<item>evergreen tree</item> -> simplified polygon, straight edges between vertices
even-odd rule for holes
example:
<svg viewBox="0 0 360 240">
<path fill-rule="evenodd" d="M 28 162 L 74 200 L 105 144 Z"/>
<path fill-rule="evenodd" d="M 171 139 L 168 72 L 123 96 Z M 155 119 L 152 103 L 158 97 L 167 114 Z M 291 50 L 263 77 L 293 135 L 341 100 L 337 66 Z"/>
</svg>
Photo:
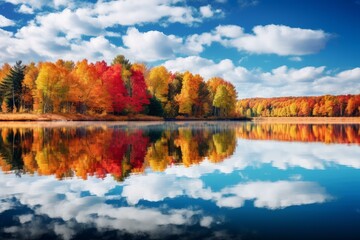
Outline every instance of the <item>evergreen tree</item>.
<svg viewBox="0 0 360 240">
<path fill-rule="evenodd" d="M 3 101 L 5 101 L 8 110 L 12 113 L 15 108 L 18 112 L 20 110 L 21 100 L 22 88 L 22 84 L 24 77 L 25 66 L 24 65 L 23 66 L 21 61 L 18 61 L 11 69 L 8 75 L 5 77 L 0 85 L 0 95 L 3 96 Z"/>
</svg>

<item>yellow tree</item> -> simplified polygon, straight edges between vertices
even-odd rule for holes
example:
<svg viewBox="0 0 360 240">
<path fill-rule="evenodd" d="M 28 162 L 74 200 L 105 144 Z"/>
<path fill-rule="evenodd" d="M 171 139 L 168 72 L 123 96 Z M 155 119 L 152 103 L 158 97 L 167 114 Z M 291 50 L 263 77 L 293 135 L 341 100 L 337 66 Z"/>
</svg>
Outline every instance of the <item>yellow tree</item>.
<svg viewBox="0 0 360 240">
<path fill-rule="evenodd" d="M 199 75 L 198 74 L 194 75 L 189 72 L 185 72 L 183 78 L 181 93 L 176 96 L 176 100 L 179 104 L 179 113 L 190 115 L 193 115 L 193 107 L 195 103 L 199 101 L 198 97 L 199 89 L 202 82 L 203 82 L 203 78 Z"/>
<path fill-rule="evenodd" d="M 9 74 L 11 67 L 8 63 L 5 63 L 0 69 L 0 84 L 4 78 Z"/>
<path fill-rule="evenodd" d="M 66 95 L 68 94 L 69 88 L 65 83 L 68 73 L 66 69 L 58 66 L 53 63 L 45 62 L 40 65 L 39 73 L 35 82 L 38 91 L 37 96 L 39 100 L 40 111 L 44 113 L 49 112 L 60 112 L 60 105 L 63 100 L 66 99 Z"/>
<path fill-rule="evenodd" d="M 171 74 L 168 71 L 164 66 L 159 66 L 151 69 L 147 78 L 146 79 L 146 83 L 150 93 L 163 103 L 167 102 L 168 89 L 168 85 Z"/>
<path fill-rule="evenodd" d="M 73 78 L 74 82 L 70 93 L 71 101 L 75 101 L 78 109 L 81 113 L 92 113 L 97 112 L 97 113 L 109 111 L 111 110 L 111 101 L 108 93 L 98 73 L 94 64 L 88 64 L 88 62 L 85 58 L 83 61 L 77 62 L 71 74 Z"/>
<path fill-rule="evenodd" d="M 221 111 L 223 115 L 226 111 L 226 116 L 233 115 L 235 112 L 235 108 L 237 96 L 237 93 L 234 86 L 229 82 L 224 80 L 224 79 L 217 77 L 215 77 L 208 80 L 207 84 L 210 91 L 210 97 L 212 98 L 212 102 L 214 106 L 213 110 L 213 114 L 217 116 L 220 112 L 219 109 L 215 109 L 218 107 L 214 105 L 215 97 L 220 86 L 224 86 L 226 88 L 221 90 L 221 92 L 218 92 L 218 99 L 220 96 L 225 97 L 226 95 L 226 109 L 221 109 Z M 221 104 L 223 108 L 224 106 L 225 106 L 223 100 L 219 99 L 216 100 L 216 101 L 218 105 Z"/>
<path fill-rule="evenodd" d="M 142 74 L 143 72 L 143 74 L 145 77 L 148 71 L 147 66 L 143 63 L 134 63 L 133 65 L 132 63 L 131 70 L 136 71 L 140 71 Z"/>
<path fill-rule="evenodd" d="M 32 62 L 26 67 L 23 84 L 23 90 L 22 101 L 25 108 L 30 110 L 34 109 L 35 104 L 37 109 L 39 104 L 37 97 L 36 99 L 37 92 L 36 83 L 36 82 L 39 72 L 39 68 Z"/>
</svg>

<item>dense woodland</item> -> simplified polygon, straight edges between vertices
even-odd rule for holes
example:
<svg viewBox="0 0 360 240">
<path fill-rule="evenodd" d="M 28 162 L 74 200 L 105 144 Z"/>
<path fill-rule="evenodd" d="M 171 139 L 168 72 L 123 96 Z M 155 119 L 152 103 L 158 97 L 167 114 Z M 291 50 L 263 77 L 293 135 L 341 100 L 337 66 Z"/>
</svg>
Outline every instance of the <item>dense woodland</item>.
<svg viewBox="0 0 360 240">
<path fill-rule="evenodd" d="M 120 54 L 109 65 L 104 61 L 93 63 L 89 63 L 86 59 L 78 62 L 59 60 L 55 62 L 47 62 L 31 63 L 25 66 L 19 61 L 12 67 L 8 64 L 4 64 L 0 69 L 0 98 L 1 112 L 60 113 L 77 113 L 93 115 L 105 115 L 109 113 L 116 115 L 144 114 L 169 118 L 174 118 L 180 115 L 190 117 L 282 117 L 325 116 L 329 117 L 344 116 L 360 116 L 360 95 L 352 95 L 308 97 L 254 98 L 237 101 L 237 93 L 234 86 L 225 80 L 217 77 L 205 81 L 200 75 L 188 72 L 182 73 L 171 73 L 163 66 L 158 66 L 148 69 L 146 65 L 139 63 L 132 63 Z"/>
<path fill-rule="evenodd" d="M 64 113 L 99 114 L 108 114 L 123 115 L 140 113 L 171 118 L 179 115 L 200 117 L 217 116 L 234 116 L 237 94 L 232 84 L 220 78 L 213 78 L 205 82 L 200 75 L 188 72 L 182 73 L 171 73 L 164 66 L 159 66 L 149 69 L 143 64 L 137 63 L 133 64 L 123 56 L 119 54 L 109 66 L 105 61 L 90 63 L 86 60 L 76 62 L 59 60 L 55 62 L 47 62 L 31 63 L 25 67 L 19 60 L 13 68 L 8 64 L 4 64 L 0 70 L 0 103 L 2 112 Z"/>
<path fill-rule="evenodd" d="M 309 116 L 320 117 L 356 116 L 360 116 L 360 94 L 358 95 L 343 95 L 335 96 L 329 95 L 314 97 L 291 97 L 269 98 L 256 98 L 239 100 L 236 104 L 237 115 L 251 117 L 305 117 Z"/>
</svg>

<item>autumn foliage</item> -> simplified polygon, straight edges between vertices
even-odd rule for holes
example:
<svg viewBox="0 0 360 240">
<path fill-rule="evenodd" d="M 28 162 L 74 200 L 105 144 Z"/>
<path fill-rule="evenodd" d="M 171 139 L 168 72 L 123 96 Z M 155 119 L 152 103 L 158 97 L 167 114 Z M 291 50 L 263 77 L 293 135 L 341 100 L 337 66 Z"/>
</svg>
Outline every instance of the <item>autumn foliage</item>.
<svg viewBox="0 0 360 240">
<path fill-rule="evenodd" d="M 335 96 L 329 95 L 314 97 L 292 97 L 270 98 L 255 98 L 239 100 L 236 104 L 236 111 L 239 116 L 257 117 L 306 117 L 310 116 L 319 117 L 328 117 L 351 116 L 360 116 L 360 94 L 358 95 L 343 95 Z"/>
<path fill-rule="evenodd" d="M 59 60 L 55 62 L 47 62 L 31 63 L 25 67 L 20 61 L 13 67 L 5 63 L 0 70 L 0 102 L 3 112 L 66 113 L 97 114 L 105 114 L 109 113 L 119 115 L 135 114 L 139 113 L 173 118 L 179 115 L 200 117 L 217 116 L 225 117 L 234 115 L 236 93 L 235 89 L 230 83 L 219 78 L 215 85 L 212 81 L 207 82 L 198 74 L 194 75 L 190 72 L 180 73 L 171 73 L 163 65 L 147 69 L 146 65 L 139 63 L 132 63 L 123 56 L 119 54 L 109 66 L 105 61 L 90 63 L 85 59 L 78 62 Z M 220 94 L 215 93 L 220 85 L 225 85 L 225 91 Z"/>
</svg>

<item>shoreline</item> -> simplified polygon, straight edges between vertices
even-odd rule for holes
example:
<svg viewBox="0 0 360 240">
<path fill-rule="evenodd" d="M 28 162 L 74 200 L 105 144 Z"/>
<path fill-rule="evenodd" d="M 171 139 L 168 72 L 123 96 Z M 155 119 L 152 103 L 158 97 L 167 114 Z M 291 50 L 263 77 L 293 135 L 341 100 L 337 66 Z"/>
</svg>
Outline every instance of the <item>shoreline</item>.
<svg viewBox="0 0 360 240">
<path fill-rule="evenodd" d="M 161 122 L 190 121 L 251 121 L 251 118 L 241 117 L 236 118 L 234 117 L 229 118 L 219 117 L 211 117 L 207 118 L 197 117 L 186 117 L 166 118 L 154 116 L 144 115 L 139 114 L 137 115 L 120 116 L 108 114 L 109 115 L 94 115 L 72 114 L 53 114 L 55 113 L 47 114 L 21 113 L 0 113 L 0 122 L 80 122 L 99 121 L 120 122 L 135 121 L 156 122 L 163 121 Z"/>
<path fill-rule="evenodd" d="M 280 123 L 299 124 L 360 124 L 360 117 L 254 117 L 251 122 L 258 123 Z"/>
</svg>

